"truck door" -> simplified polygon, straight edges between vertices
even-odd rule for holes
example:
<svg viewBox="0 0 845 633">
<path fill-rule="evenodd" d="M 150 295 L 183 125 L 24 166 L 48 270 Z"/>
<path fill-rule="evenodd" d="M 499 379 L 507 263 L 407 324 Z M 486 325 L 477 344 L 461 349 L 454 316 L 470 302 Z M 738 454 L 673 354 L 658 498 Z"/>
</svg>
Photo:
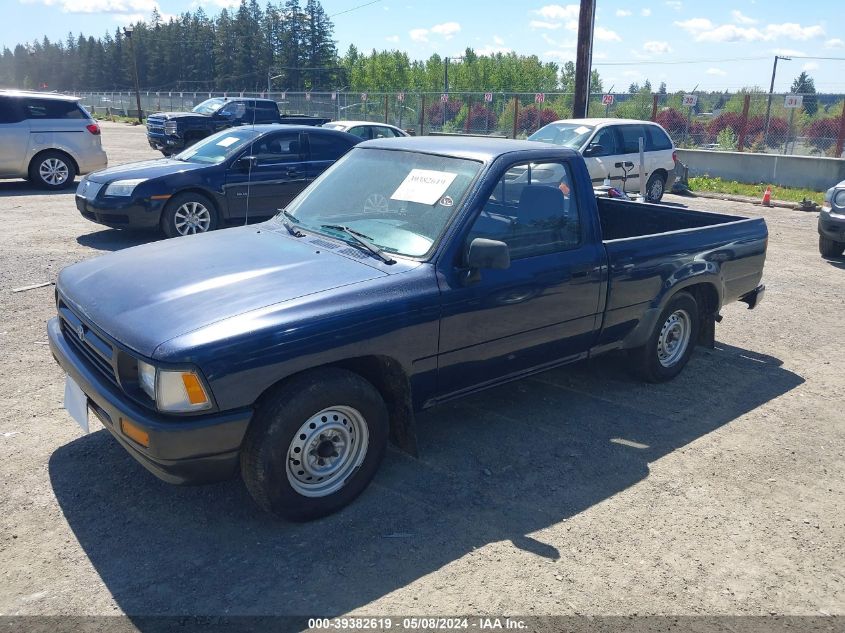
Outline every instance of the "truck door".
<svg viewBox="0 0 845 633">
<path fill-rule="evenodd" d="M 438 364 L 438 391 L 440 396 L 446 396 L 503 378 L 584 355 L 593 343 L 597 326 L 603 270 L 603 247 L 591 230 L 589 199 L 579 205 L 579 196 L 592 195 L 592 191 L 580 192 L 573 189 L 570 166 L 565 160 L 537 163 L 520 163 L 509 166 L 482 207 L 462 241 L 462 250 L 465 254 L 472 240 L 479 237 L 505 242 L 510 250 L 511 266 L 504 270 L 481 270 L 479 280 L 467 283 L 462 262 L 452 262 L 441 271 L 443 306 Z M 558 175 L 557 182 L 552 182 L 548 176 L 554 170 Z"/>
<path fill-rule="evenodd" d="M 308 179 L 306 168 L 307 162 L 302 148 L 301 135 L 297 132 L 274 132 L 261 137 L 249 146 L 240 157 L 253 156 L 255 161 L 251 170 L 247 169 L 237 160 L 233 161 L 226 174 L 226 196 L 229 209 L 229 216 L 233 218 L 252 217 L 265 217 L 275 214 L 279 208 L 283 208 L 307 185 Z"/>
</svg>

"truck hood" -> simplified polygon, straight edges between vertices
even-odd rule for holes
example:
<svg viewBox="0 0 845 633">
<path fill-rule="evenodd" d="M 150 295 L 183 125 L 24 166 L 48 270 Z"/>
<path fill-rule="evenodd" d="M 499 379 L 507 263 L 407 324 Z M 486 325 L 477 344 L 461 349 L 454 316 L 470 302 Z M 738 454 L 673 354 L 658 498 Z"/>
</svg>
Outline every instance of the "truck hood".
<svg viewBox="0 0 845 633">
<path fill-rule="evenodd" d="M 148 118 L 161 118 L 166 120 L 195 118 L 202 119 L 208 119 L 211 115 L 194 112 L 159 112 L 150 115 Z"/>
<path fill-rule="evenodd" d="M 196 163 L 168 158 L 162 158 L 119 165 L 95 172 L 87 176 L 88 180 L 99 183 L 109 183 L 117 180 L 132 179 L 150 179 L 191 170 L 210 167 L 210 164 Z"/>
<path fill-rule="evenodd" d="M 159 345 L 175 337 L 243 313 L 389 274 L 363 260 L 359 261 L 310 244 L 311 237 L 297 238 L 276 231 L 274 225 L 266 224 L 228 229 L 200 235 L 175 238 L 127 249 L 69 266 L 61 271 L 57 284 L 62 299 L 73 309 L 115 340 L 142 355 L 151 358 Z"/>
</svg>

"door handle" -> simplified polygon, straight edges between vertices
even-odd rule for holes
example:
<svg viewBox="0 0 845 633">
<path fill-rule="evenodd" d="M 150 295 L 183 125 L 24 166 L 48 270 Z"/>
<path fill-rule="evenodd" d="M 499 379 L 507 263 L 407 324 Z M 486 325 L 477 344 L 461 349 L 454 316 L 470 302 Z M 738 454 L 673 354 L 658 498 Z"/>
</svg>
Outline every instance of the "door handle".
<svg viewBox="0 0 845 633">
<path fill-rule="evenodd" d="M 294 169 L 288 169 L 286 172 L 286 176 L 291 177 L 297 177 L 302 175 L 302 172 L 298 170 Z"/>
</svg>

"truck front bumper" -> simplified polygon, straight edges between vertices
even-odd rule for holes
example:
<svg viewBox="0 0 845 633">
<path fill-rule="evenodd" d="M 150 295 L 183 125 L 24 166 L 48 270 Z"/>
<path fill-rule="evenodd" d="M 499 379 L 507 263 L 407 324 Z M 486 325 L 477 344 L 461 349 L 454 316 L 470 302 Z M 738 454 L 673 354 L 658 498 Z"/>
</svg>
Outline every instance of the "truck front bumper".
<svg viewBox="0 0 845 633">
<path fill-rule="evenodd" d="M 179 153 L 185 146 L 185 140 L 179 136 L 157 135 L 153 136 L 148 134 L 148 141 L 151 148 L 168 154 Z"/>
<path fill-rule="evenodd" d="M 179 417 L 162 415 L 135 403 L 118 387 L 110 382 L 66 340 L 58 318 L 52 318 L 48 324 L 48 335 L 51 352 L 58 363 L 85 393 L 89 408 L 132 457 L 160 479 L 173 484 L 200 484 L 231 478 L 237 471 L 240 447 L 253 412 L 251 408 L 207 415 Z M 145 448 L 122 433 L 121 418 L 146 431 L 149 437 L 149 445 Z"/>
<path fill-rule="evenodd" d="M 747 304 L 748 309 L 753 309 L 763 300 L 766 289 L 764 284 L 761 284 L 752 291 L 740 296 L 739 301 Z"/>
</svg>

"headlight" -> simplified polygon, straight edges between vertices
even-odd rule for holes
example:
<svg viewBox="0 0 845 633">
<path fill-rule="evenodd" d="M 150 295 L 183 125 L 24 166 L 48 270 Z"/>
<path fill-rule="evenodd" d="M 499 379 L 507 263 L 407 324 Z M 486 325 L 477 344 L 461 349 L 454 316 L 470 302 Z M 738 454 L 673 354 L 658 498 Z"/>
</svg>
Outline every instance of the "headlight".
<svg viewBox="0 0 845 633">
<path fill-rule="evenodd" d="M 198 375 L 194 371 L 170 370 L 159 369 L 139 359 L 138 364 L 139 383 L 142 390 L 155 402 L 158 409 L 163 412 L 180 413 L 205 410 L 211 408 L 211 401 Z"/>
<path fill-rule="evenodd" d="M 171 135 L 175 135 L 177 131 L 177 123 L 174 121 L 167 121 L 164 125 L 165 134 Z"/>
<path fill-rule="evenodd" d="M 137 185 L 145 181 L 147 179 L 132 179 L 128 180 L 120 180 L 110 183 L 106 188 L 105 195 L 125 197 L 130 196 Z"/>
<path fill-rule="evenodd" d="M 845 189 L 836 192 L 833 197 L 833 205 L 841 209 L 845 209 Z"/>
</svg>

